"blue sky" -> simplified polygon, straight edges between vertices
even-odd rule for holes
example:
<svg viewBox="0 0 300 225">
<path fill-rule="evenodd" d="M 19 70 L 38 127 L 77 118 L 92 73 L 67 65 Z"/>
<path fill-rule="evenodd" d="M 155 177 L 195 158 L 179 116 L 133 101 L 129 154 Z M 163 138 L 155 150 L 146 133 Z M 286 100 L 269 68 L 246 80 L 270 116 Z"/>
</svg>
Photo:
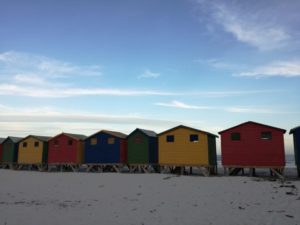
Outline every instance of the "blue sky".
<svg viewBox="0 0 300 225">
<path fill-rule="evenodd" d="M 300 124 L 300 88 L 300 2 L 296 0 L 284 1 L 276 0 L 254 1 L 164 0 L 88 1 L 60 0 L 48 1 L 26 0 L 0 0 L 0 136 L 24 136 L 29 134 L 54 135 L 63 131 L 89 135 L 101 129 L 109 129 L 129 133 L 137 127 L 155 130 L 159 132 L 177 125 L 182 124 L 215 133 L 219 131 L 249 120 L 263 123 L 289 130 Z M 292 151 L 292 137 L 286 134 L 285 139 L 287 152 Z"/>
</svg>

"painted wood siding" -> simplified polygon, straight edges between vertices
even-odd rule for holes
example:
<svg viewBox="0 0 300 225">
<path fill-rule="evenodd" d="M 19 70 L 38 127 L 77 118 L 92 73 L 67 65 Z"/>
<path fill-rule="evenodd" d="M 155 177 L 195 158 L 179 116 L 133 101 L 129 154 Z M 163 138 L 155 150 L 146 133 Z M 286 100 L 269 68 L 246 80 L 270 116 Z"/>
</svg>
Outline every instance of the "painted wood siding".
<svg viewBox="0 0 300 225">
<path fill-rule="evenodd" d="M 300 128 L 296 129 L 293 133 L 294 148 L 295 162 L 298 167 L 300 167 Z"/>
<path fill-rule="evenodd" d="M 2 144 L 0 144 L 0 164 L 2 162 L 3 148 Z"/>
<path fill-rule="evenodd" d="M 3 143 L 3 147 L 2 162 L 11 163 L 15 163 L 17 162 L 18 154 L 18 144 L 14 143 L 9 139 Z"/>
<path fill-rule="evenodd" d="M 37 164 L 45 162 L 44 160 L 43 162 L 44 156 L 43 158 L 45 148 L 44 147 L 44 142 L 31 137 L 28 138 L 23 140 L 19 143 L 18 162 L 18 163 L 25 164 Z M 38 147 L 35 147 L 35 142 L 39 142 Z M 27 143 L 27 146 L 24 146 L 24 143 Z"/>
<path fill-rule="evenodd" d="M 94 136 L 92 136 L 85 140 L 85 163 L 104 163 L 108 164 L 121 163 L 123 159 L 121 159 L 121 154 L 125 154 L 122 152 L 123 141 L 122 139 L 105 133 L 99 133 Z M 96 144 L 92 144 L 90 139 L 97 139 Z M 109 143 L 109 139 L 110 139 L 112 138 L 114 139 L 114 143 Z"/>
<path fill-rule="evenodd" d="M 83 149 L 84 149 L 84 145 L 83 141 L 80 141 L 63 134 L 49 140 L 48 151 L 48 163 L 82 163 L 83 161 L 84 154 Z M 69 145 L 67 141 L 72 140 L 72 145 Z M 54 144 L 57 140 L 58 144 Z"/>
<path fill-rule="evenodd" d="M 216 144 L 216 137 L 214 136 L 209 135 L 207 136 L 208 138 L 208 143 L 209 159 L 209 164 L 212 165 L 217 165 L 217 161 Z"/>
<path fill-rule="evenodd" d="M 159 163 L 162 164 L 185 165 L 209 165 L 208 142 L 207 134 L 199 132 L 184 128 L 179 128 L 170 132 L 159 135 Z M 190 142 L 190 135 L 194 134 L 198 134 L 198 142 Z M 167 135 L 174 135 L 174 142 L 166 142 Z"/>
<path fill-rule="evenodd" d="M 222 160 L 222 164 L 226 166 L 261 166 L 266 167 L 279 166 L 281 167 L 285 165 L 284 145 L 283 134 L 280 130 L 275 129 L 265 126 L 249 123 L 233 128 L 221 133 L 221 142 Z M 272 140 L 267 140 L 261 139 L 261 132 L 272 132 Z M 240 140 L 231 140 L 231 133 L 240 133 Z"/>
<path fill-rule="evenodd" d="M 135 164 L 145 164 L 149 163 L 149 138 L 141 132 L 138 131 L 132 134 L 131 134 L 127 141 L 127 149 L 128 153 L 127 158 L 128 163 Z"/>
</svg>

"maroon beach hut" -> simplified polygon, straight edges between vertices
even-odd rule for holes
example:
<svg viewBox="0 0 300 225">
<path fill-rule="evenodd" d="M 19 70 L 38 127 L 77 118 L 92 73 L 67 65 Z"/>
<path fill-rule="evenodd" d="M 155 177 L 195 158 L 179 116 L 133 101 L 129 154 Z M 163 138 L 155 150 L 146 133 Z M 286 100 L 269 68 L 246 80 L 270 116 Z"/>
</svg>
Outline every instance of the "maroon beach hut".
<svg viewBox="0 0 300 225">
<path fill-rule="evenodd" d="M 225 169 L 229 169 L 229 174 L 236 174 L 244 168 L 251 168 L 251 172 L 254 173 L 256 168 L 270 168 L 272 172 L 280 176 L 285 165 L 284 136 L 286 130 L 259 123 L 249 121 L 230 128 L 219 132 L 221 139 L 222 165 Z"/>
</svg>

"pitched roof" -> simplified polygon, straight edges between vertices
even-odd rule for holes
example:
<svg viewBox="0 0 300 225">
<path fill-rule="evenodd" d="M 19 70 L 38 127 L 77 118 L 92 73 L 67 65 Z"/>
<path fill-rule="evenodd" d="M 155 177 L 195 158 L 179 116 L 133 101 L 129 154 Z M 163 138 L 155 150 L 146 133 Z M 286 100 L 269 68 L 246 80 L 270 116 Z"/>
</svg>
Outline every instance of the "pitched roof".
<svg viewBox="0 0 300 225">
<path fill-rule="evenodd" d="M 178 125 L 180 126 L 177 126 L 162 132 L 157 135 L 159 136 L 172 131 L 175 130 L 182 128 L 188 129 L 191 130 L 198 132 L 204 133 L 208 135 L 213 136 L 218 138 L 218 136 L 214 134 L 201 130 L 197 129 L 182 125 Z"/>
<path fill-rule="evenodd" d="M 129 136 L 135 132 L 138 131 L 142 132 L 144 134 L 149 137 L 157 137 L 157 135 L 154 131 L 138 128 L 135 129 L 135 130 L 128 135 Z"/>
<path fill-rule="evenodd" d="M 106 130 L 102 130 L 101 132 L 112 135 L 113 136 L 125 139 L 127 136 L 126 134 L 119 132 Z"/>
<path fill-rule="evenodd" d="M 286 132 L 286 130 L 279 128 L 271 126 L 264 124 L 259 123 L 251 121 L 247 121 L 247 122 L 242 123 L 233 127 L 226 129 L 222 131 L 218 132 L 220 134 L 227 131 L 237 127 L 245 125 L 251 123 L 249 124 L 253 124 L 267 127 L 269 128 L 278 130 L 284 133 Z"/>
<path fill-rule="evenodd" d="M 296 130 L 300 129 L 300 126 L 298 126 L 296 127 L 291 129 L 289 133 L 290 134 L 294 133 Z"/>
<path fill-rule="evenodd" d="M 115 137 L 122 138 L 120 139 L 124 139 L 128 136 L 125 134 L 120 132 L 105 130 L 101 130 L 87 137 L 88 138 L 90 138 L 100 133 L 103 133 L 111 135 Z"/>
<path fill-rule="evenodd" d="M 15 137 L 9 136 L 4 140 L 7 141 L 5 140 L 10 139 L 13 143 L 17 143 L 24 138 L 19 137 Z"/>
<path fill-rule="evenodd" d="M 144 129 L 136 128 L 146 135 L 150 137 L 157 137 L 157 133 L 153 131 Z"/>
<path fill-rule="evenodd" d="M 83 140 L 87 138 L 87 136 L 79 134 L 74 134 L 66 133 L 62 133 L 72 138 L 79 140 Z"/>
<path fill-rule="evenodd" d="M 0 144 L 2 144 L 4 142 L 5 138 L 0 138 Z"/>
<path fill-rule="evenodd" d="M 32 137 L 43 142 L 45 142 L 49 141 L 52 137 L 44 136 L 30 135 L 28 135 L 28 136 L 22 139 L 23 140 L 28 139 L 26 138 Z"/>
<path fill-rule="evenodd" d="M 53 137 L 49 139 L 53 139 L 61 135 L 65 135 L 77 140 L 84 140 L 88 137 L 87 136 L 79 134 L 64 133 L 61 133 L 59 134 L 54 137 Z"/>
</svg>

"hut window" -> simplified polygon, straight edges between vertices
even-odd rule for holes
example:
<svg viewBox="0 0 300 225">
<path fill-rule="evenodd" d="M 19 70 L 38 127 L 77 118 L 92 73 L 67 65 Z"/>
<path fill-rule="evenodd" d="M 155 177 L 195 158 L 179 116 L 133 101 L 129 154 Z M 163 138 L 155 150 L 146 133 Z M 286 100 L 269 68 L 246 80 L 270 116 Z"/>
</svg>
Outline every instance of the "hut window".
<svg viewBox="0 0 300 225">
<path fill-rule="evenodd" d="M 73 144 L 73 140 L 71 139 L 68 140 L 68 145 L 72 146 L 71 145 Z"/>
<path fill-rule="evenodd" d="M 115 138 L 108 138 L 108 144 L 114 144 L 115 142 Z"/>
<path fill-rule="evenodd" d="M 59 143 L 59 141 L 58 140 L 54 140 L 54 146 L 57 147 L 58 147 Z"/>
<path fill-rule="evenodd" d="M 266 140 L 271 140 L 272 138 L 272 133 L 270 132 L 261 132 L 261 139 Z"/>
<path fill-rule="evenodd" d="M 23 147 L 26 148 L 27 146 L 27 142 L 23 142 Z"/>
<path fill-rule="evenodd" d="M 197 134 L 191 134 L 190 137 L 190 142 L 198 142 L 199 138 Z"/>
<path fill-rule="evenodd" d="M 169 142 L 174 142 L 174 135 L 167 135 L 166 137 L 166 141 Z"/>
<path fill-rule="evenodd" d="M 91 138 L 90 143 L 92 145 L 97 145 L 97 138 Z"/>
<path fill-rule="evenodd" d="M 136 137 L 134 141 L 136 145 L 137 144 L 140 144 L 142 142 L 142 138 L 139 136 L 137 137 Z"/>
<path fill-rule="evenodd" d="M 239 141 L 241 139 L 240 134 L 241 133 L 231 133 L 231 140 L 234 141 Z"/>
<path fill-rule="evenodd" d="M 34 144 L 34 147 L 39 147 L 39 142 L 37 140 Z"/>
</svg>

